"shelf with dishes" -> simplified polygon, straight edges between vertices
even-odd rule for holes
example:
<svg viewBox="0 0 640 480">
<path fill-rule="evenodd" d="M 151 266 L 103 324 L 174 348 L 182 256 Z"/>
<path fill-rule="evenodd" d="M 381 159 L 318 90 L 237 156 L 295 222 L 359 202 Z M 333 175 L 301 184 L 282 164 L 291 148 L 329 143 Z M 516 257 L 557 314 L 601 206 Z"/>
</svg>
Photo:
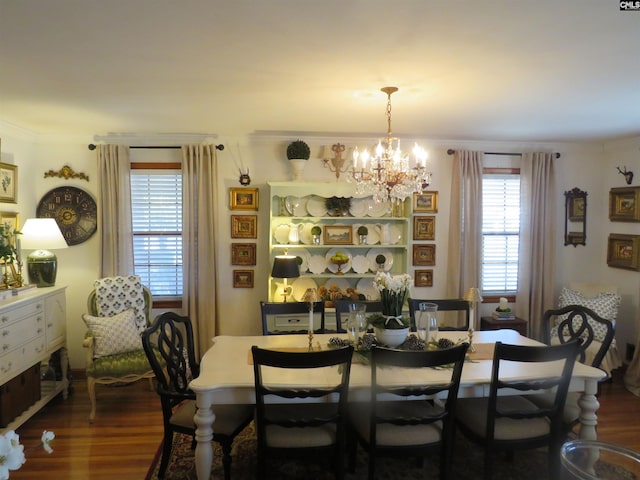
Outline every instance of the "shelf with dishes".
<svg viewBox="0 0 640 480">
<path fill-rule="evenodd" d="M 407 238 L 408 222 L 407 218 L 399 218 L 392 221 L 366 223 L 356 219 L 345 221 L 327 223 L 318 219 L 314 222 L 304 222 L 288 221 L 280 217 L 272 219 L 271 242 L 272 246 L 293 245 L 303 244 L 309 246 L 325 245 L 356 246 L 389 246 L 406 244 Z"/>
<path fill-rule="evenodd" d="M 336 197 L 334 193 L 329 193 L 325 196 L 316 194 L 300 196 L 292 195 L 276 195 L 272 196 L 271 212 L 274 217 L 323 218 L 391 218 L 403 216 L 403 206 L 393 205 L 389 202 L 376 202 L 372 196 L 363 197 L 345 196 Z"/>
</svg>

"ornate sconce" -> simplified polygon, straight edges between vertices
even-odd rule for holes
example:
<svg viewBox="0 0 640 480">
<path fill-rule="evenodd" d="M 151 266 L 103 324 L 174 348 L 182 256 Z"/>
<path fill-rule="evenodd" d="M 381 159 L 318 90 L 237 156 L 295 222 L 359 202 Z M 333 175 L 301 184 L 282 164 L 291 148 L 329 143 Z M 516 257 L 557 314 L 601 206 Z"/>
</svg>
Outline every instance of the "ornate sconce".
<svg viewBox="0 0 640 480">
<path fill-rule="evenodd" d="M 324 168 L 329 168 L 331 172 L 335 172 L 337 180 L 339 178 L 341 173 L 346 172 L 350 166 L 350 164 L 345 165 L 346 158 L 342 157 L 346 149 L 345 145 L 338 143 L 331 145 L 331 147 L 325 146 L 323 150 L 323 157 L 322 159 Z"/>
</svg>

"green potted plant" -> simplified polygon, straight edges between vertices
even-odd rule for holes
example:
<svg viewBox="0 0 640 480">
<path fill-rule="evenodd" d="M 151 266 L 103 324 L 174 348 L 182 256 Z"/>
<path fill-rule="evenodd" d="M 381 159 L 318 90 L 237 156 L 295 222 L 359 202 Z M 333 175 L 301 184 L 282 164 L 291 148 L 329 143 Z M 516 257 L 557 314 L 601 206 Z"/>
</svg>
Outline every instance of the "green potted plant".
<svg viewBox="0 0 640 480">
<path fill-rule="evenodd" d="M 321 244 L 320 243 L 321 228 L 316 225 L 311 228 L 311 232 L 313 239 L 313 243 L 317 245 Z"/>
<path fill-rule="evenodd" d="M 288 160 L 289 160 L 292 166 L 294 174 L 294 180 L 298 181 L 302 179 L 302 174 L 306 165 L 306 163 L 310 157 L 310 149 L 307 143 L 299 139 L 297 139 L 289 144 L 286 151 Z"/>
<path fill-rule="evenodd" d="M 362 245 L 366 245 L 367 243 L 368 228 L 363 225 L 358 227 L 357 232 L 357 233 L 359 237 L 359 243 Z"/>
</svg>

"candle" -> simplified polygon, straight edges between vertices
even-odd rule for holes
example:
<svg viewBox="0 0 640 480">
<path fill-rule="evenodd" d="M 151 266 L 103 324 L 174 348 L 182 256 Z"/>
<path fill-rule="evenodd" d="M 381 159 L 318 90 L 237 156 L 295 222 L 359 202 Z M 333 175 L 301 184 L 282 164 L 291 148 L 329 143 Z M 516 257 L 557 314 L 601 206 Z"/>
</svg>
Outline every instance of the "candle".
<svg viewBox="0 0 640 480">
<path fill-rule="evenodd" d="M 508 302 L 507 298 L 503 297 L 500 297 L 499 304 L 499 308 L 502 310 L 504 310 L 508 308 Z"/>
<path fill-rule="evenodd" d="M 314 331 L 313 324 L 313 304 L 310 303 L 309 316 L 309 332 L 313 332 Z"/>
</svg>

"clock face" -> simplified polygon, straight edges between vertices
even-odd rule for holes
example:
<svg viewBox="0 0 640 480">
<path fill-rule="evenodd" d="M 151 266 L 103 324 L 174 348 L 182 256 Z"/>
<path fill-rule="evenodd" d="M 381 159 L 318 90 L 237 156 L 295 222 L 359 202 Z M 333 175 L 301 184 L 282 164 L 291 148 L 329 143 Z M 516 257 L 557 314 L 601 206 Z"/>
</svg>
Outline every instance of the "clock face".
<svg viewBox="0 0 640 480">
<path fill-rule="evenodd" d="M 72 246 L 84 242 L 94 234 L 97 228 L 97 207 L 95 201 L 88 192 L 76 187 L 67 186 L 53 189 L 44 195 L 37 206 L 36 217 L 41 218 L 54 218 L 60 229 L 68 245 Z"/>
</svg>

